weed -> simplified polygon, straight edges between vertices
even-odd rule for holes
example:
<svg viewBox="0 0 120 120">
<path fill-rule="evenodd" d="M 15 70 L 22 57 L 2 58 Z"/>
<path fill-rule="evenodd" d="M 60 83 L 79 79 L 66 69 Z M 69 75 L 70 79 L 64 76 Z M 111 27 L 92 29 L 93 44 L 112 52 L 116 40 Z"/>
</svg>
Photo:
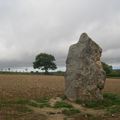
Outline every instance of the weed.
<svg viewBox="0 0 120 120">
<path fill-rule="evenodd" d="M 44 98 L 42 99 L 37 99 L 36 101 L 39 105 L 39 107 L 50 107 L 49 103 L 48 103 L 50 98 Z"/>
<path fill-rule="evenodd" d="M 27 113 L 32 112 L 32 110 L 25 106 L 21 105 L 20 106 L 16 106 L 17 112 L 22 113 Z"/>
<path fill-rule="evenodd" d="M 35 107 L 39 107 L 39 106 L 37 102 L 33 100 L 30 100 L 28 104 L 29 105 Z"/>
<path fill-rule="evenodd" d="M 56 102 L 55 106 L 53 107 L 56 108 L 73 108 L 73 106 L 65 102 L 61 101 L 62 102 Z"/>
<path fill-rule="evenodd" d="M 63 99 L 61 100 L 66 100 L 67 99 L 67 95 L 66 97 L 65 95 L 61 97 Z"/>
<path fill-rule="evenodd" d="M 82 104 L 83 102 L 79 99 L 78 98 L 75 102 L 78 104 Z"/>
<path fill-rule="evenodd" d="M 109 108 L 107 108 L 107 112 L 111 114 L 118 113 L 120 113 L 120 106 L 113 106 Z"/>
<path fill-rule="evenodd" d="M 46 107 L 50 107 L 49 102 L 48 104 L 49 99 L 47 98 L 43 98 L 45 99 L 41 99 L 33 100 L 29 101 L 29 105 L 36 107 L 40 107 L 41 108 Z"/>
<path fill-rule="evenodd" d="M 14 101 L 14 104 L 19 104 L 24 105 L 29 103 L 29 100 L 23 99 L 16 99 L 18 100 Z"/>
<path fill-rule="evenodd" d="M 120 96 L 110 93 L 106 93 L 103 95 L 104 99 L 102 100 L 100 100 L 96 101 L 98 100 L 94 101 L 90 100 L 92 101 L 84 101 L 84 102 L 79 100 L 75 101 L 77 102 L 75 103 L 82 104 L 84 103 L 85 107 L 99 109 L 104 109 L 110 107 L 114 105 L 120 105 Z"/>
</svg>

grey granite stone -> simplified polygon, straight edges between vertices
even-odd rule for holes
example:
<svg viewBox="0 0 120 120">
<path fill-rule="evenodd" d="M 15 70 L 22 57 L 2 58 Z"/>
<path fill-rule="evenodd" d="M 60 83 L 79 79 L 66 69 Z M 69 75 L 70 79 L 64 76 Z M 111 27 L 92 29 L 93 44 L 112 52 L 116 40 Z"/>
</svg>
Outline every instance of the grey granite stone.
<svg viewBox="0 0 120 120">
<path fill-rule="evenodd" d="M 103 98 L 103 97 L 101 92 L 104 87 L 106 76 L 105 72 L 102 67 L 102 65 L 100 59 L 102 51 L 98 44 L 97 44 L 85 33 L 83 33 L 80 37 L 79 41 L 77 43 L 70 46 L 68 56 L 66 61 L 66 65 L 65 84 L 65 94 L 69 100 L 74 101 L 78 99 L 83 100 L 81 101 L 90 100 L 102 100 Z"/>
</svg>

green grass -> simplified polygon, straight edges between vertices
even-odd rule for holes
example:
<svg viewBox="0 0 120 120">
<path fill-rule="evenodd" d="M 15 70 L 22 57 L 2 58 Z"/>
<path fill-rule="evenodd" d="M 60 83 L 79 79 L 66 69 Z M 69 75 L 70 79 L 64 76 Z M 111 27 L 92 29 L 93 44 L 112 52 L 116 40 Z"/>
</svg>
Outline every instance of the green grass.
<svg viewBox="0 0 120 120">
<path fill-rule="evenodd" d="M 18 100 L 14 101 L 15 104 L 19 104 L 24 105 L 29 103 L 29 100 L 25 99 L 16 99 Z"/>
<path fill-rule="evenodd" d="M 5 110 L 3 109 L 7 110 L 8 108 L 11 109 L 15 110 L 19 113 L 22 113 L 31 112 L 33 111 L 26 106 L 29 106 L 27 105 L 41 108 L 46 107 L 52 107 L 49 104 L 49 99 L 51 98 L 42 98 L 44 99 L 30 100 L 23 99 L 19 99 L 12 101 L 8 100 L 2 101 L 4 100 L 0 100 L 0 110 Z M 84 104 L 85 107 L 89 108 L 98 109 L 102 109 L 106 110 L 108 114 L 120 113 L 120 96 L 118 95 L 117 95 L 110 93 L 106 93 L 103 95 L 104 99 L 100 101 L 83 101 L 85 102 L 78 100 L 75 102 L 79 104 Z M 72 115 L 79 113 L 81 112 L 77 109 L 76 109 L 70 104 L 66 102 L 65 103 L 63 99 L 62 101 L 58 102 L 57 101 L 53 108 L 57 108 L 62 109 L 64 114 L 69 116 Z"/>
<path fill-rule="evenodd" d="M 43 98 L 45 99 L 33 100 L 20 99 L 14 100 L 0 100 L 0 112 L 2 112 L 2 114 L 5 118 L 7 120 L 13 120 L 14 118 L 16 119 L 23 115 L 27 113 L 28 114 L 32 114 L 33 110 L 28 107 L 28 105 L 31 106 L 40 107 L 40 108 L 44 107 L 48 107 L 49 106 L 48 101 L 48 99 Z"/>
<path fill-rule="evenodd" d="M 106 93 L 103 95 L 104 99 L 100 101 L 85 101 L 83 102 L 79 100 L 75 101 L 77 102 L 75 103 L 82 104 L 84 103 L 85 107 L 98 109 L 102 109 L 113 106 L 114 105 L 118 106 L 119 104 L 120 106 L 120 96 L 110 93 Z"/>
<path fill-rule="evenodd" d="M 73 108 L 73 106 L 63 101 L 59 102 L 56 102 L 55 106 L 53 107 L 56 108 Z"/>
<path fill-rule="evenodd" d="M 7 100 L 9 101 L 5 100 L 0 100 L 0 109 L 7 107 L 13 107 L 11 106 L 20 105 L 15 102 L 17 101 L 13 101 Z"/>
<path fill-rule="evenodd" d="M 68 97 L 64 95 L 62 96 L 61 97 L 62 100 L 66 100 L 67 98 Z"/>
<path fill-rule="evenodd" d="M 4 116 L 4 120 L 17 120 L 17 118 L 24 116 L 26 114 L 32 114 L 33 111 L 29 108 L 26 106 L 22 104 L 23 105 L 17 104 L 2 104 L 2 108 L 1 106 L 0 111 L 2 113 L 0 119 L 3 115 Z"/>
<path fill-rule="evenodd" d="M 17 104 L 10 104 L 6 103 L 8 104 L 2 103 L 0 109 L 0 111 L 3 111 L 3 113 L 9 116 L 10 115 L 15 115 L 20 114 L 18 115 L 25 113 L 30 113 L 33 111 L 25 105 L 21 104 L 23 105 Z M 11 113 L 11 111 L 12 111 L 12 112 Z"/>
<path fill-rule="evenodd" d="M 116 113 L 120 113 L 120 105 L 118 106 L 114 106 L 107 108 L 108 113 L 112 114 Z"/>
<path fill-rule="evenodd" d="M 25 106 L 21 105 L 20 106 L 16 106 L 16 108 L 17 112 L 22 113 L 28 113 L 32 112 L 32 110 Z"/>
<path fill-rule="evenodd" d="M 15 105 L 25 105 L 29 103 L 29 100 L 23 99 L 18 99 L 16 100 L 12 100 L 14 101 L 8 100 L 0 100 L 0 107 L 5 106 L 17 104 Z"/>
<path fill-rule="evenodd" d="M 30 100 L 24 99 L 18 99 L 13 101 L 7 100 L 9 101 L 5 100 L 0 101 L 0 108 L 7 106 L 6 107 L 8 106 L 17 105 L 30 105 L 31 106 L 43 108 L 44 107 L 49 107 L 50 106 L 48 102 L 50 100 L 47 98 L 43 98 L 45 99 Z"/>
<path fill-rule="evenodd" d="M 100 101 L 83 101 L 85 102 L 78 100 L 75 102 L 79 104 L 84 104 L 85 107 L 97 109 L 104 109 L 109 113 L 111 114 L 116 113 L 120 113 L 120 96 L 115 94 L 110 93 L 106 93 L 103 95 L 104 99 Z"/>
<path fill-rule="evenodd" d="M 31 106 L 43 108 L 44 107 L 50 107 L 49 102 L 48 104 L 49 99 L 40 99 L 36 100 L 33 100 L 29 101 L 28 105 L 29 104 Z"/>
</svg>

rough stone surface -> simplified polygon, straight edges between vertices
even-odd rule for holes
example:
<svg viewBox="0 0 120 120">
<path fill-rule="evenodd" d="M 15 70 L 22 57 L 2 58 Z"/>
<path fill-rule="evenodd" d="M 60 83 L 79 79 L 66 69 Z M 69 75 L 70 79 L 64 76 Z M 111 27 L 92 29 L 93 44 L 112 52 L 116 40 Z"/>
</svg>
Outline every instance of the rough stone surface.
<svg viewBox="0 0 120 120">
<path fill-rule="evenodd" d="M 105 72 L 102 67 L 102 65 L 100 59 L 102 51 L 98 44 L 97 44 L 85 33 L 83 33 L 80 37 L 78 43 L 74 44 L 71 46 L 70 45 L 68 56 L 66 61 L 66 65 L 65 84 L 65 94 L 69 100 L 74 101 L 78 99 L 83 100 L 81 101 L 90 100 L 102 100 L 103 98 L 102 94 L 101 92 L 104 87 L 106 76 Z"/>
</svg>

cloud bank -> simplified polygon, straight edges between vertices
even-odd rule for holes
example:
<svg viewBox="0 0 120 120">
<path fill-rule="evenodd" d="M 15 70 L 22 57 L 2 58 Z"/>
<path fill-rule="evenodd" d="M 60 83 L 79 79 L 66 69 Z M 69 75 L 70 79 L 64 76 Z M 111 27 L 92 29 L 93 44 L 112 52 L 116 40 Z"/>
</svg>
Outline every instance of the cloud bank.
<svg viewBox="0 0 120 120">
<path fill-rule="evenodd" d="M 95 41 L 103 48 L 103 53 L 102 60 L 105 62 L 114 66 L 120 66 L 120 55 L 119 57 L 120 49 L 120 9 L 119 4 L 120 6 L 120 1 L 116 0 L 84 0 L 44 0 L 0 0 L 0 68 L 7 67 L 23 67 L 32 66 L 32 62 L 34 61 L 36 55 L 42 52 L 46 52 L 55 56 L 57 65 L 61 67 L 65 66 L 65 62 L 67 55 L 68 50 L 70 45 L 77 42 L 82 32 L 85 32 Z"/>
</svg>

